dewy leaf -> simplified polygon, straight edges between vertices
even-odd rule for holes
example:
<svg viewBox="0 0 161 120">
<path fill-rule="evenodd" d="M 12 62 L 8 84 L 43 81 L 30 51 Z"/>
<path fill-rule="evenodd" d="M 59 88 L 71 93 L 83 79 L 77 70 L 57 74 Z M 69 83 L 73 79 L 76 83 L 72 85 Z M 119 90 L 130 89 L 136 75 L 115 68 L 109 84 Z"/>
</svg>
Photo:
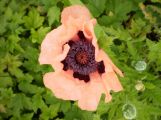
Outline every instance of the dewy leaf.
<svg viewBox="0 0 161 120">
<path fill-rule="evenodd" d="M 35 10 L 37 9 L 33 9 L 30 11 L 29 12 L 28 16 L 24 16 L 24 19 L 23 17 L 25 24 L 26 28 L 30 29 L 33 28 L 35 29 L 41 26 L 44 20 L 44 17 L 40 16 L 40 13 L 39 15 L 38 11 Z"/>
<path fill-rule="evenodd" d="M 54 6 L 54 7 L 49 8 L 47 15 L 49 24 L 50 27 L 55 21 L 59 22 L 60 14 L 60 9 L 58 7 Z"/>
<path fill-rule="evenodd" d="M 135 65 L 135 69 L 138 71 L 144 71 L 146 69 L 147 65 L 145 61 L 141 60 L 142 61 L 137 61 L 137 63 Z"/>
<path fill-rule="evenodd" d="M 137 115 L 135 106 L 131 104 L 125 104 L 122 109 L 124 117 L 128 120 L 130 119 L 134 119 L 136 116 Z"/>
</svg>

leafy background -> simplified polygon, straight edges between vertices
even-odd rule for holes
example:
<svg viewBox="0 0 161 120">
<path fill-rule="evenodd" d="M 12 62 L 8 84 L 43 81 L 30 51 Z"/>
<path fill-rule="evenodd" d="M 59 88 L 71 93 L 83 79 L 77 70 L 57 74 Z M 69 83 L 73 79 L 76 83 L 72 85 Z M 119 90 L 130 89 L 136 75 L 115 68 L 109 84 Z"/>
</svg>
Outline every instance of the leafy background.
<svg viewBox="0 0 161 120">
<path fill-rule="evenodd" d="M 141 120 L 161 120 L 161 0 L 80 0 L 1 0 L 0 3 L 0 120 L 6 119 L 13 120 L 53 120 L 124 120 L 128 119 Z M 48 65 L 39 65 L 38 61 L 38 57 L 40 50 L 40 45 L 46 33 L 60 25 L 60 15 L 63 8 L 73 4 L 83 4 L 87 6 L 93 16 L 97 19 L 98 23 L 95 28 L 95 32 L 97 36 L 100 47 L 106 51 L 117 66 L 125 73 L 125 78 L 119 78 L 124 88 L 123 92 L 115 93 L 112 92 L 113 100 L 107 104 L 104 103 L 104 96 L 102 96 L 98 109 L 95 112 L 83 111 L 78 108 L 76 102 L 59 100 L 53 96 L 51 92 L 44 87 L 42 80 L 43 74 L 54 70 Z"/>
</svg>

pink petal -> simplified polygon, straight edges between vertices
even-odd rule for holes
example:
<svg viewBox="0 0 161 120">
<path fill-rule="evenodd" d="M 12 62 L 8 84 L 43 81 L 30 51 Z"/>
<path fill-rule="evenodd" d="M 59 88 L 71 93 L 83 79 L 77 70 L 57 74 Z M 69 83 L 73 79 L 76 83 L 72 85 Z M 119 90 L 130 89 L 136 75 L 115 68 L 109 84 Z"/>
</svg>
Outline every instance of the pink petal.
<svg viewBox="0 0 161 120">
<path fill-rule="evenodd" d="M 100 78 L 100 74 L 98 74 L 98 72 L 92 73 L 90 74 L 90 78 L 92 78 L 92 81 L 95 81 L 95 82 L 101 82 L 101 83 L 103 87 L 102 87 L 102 90 L 104 94 L 106 95 L 105 100 L 106 102 L 110 102 L 112 98 L 112 96 L 110 95 L 110 90 L 111 90 L 110 86 L 108 86 L 108 83 L 106 83 L 104 80 L 106 80 L 101 78 Z M 99 78 L 99 79 L 96 79 L 96 78 Z M 95 78 L 95 79 L 94 78 Z M 101 80 L 100 80 L 101 79 Z"/>
<path fill-rule="evenodd" d="M 78 101 L 78 105 L 81 109 L 85 110 L 94 111 L 96 110 L 100 100 L 102 93 L 105 93 L 105 90 L 102 84 L 100 76 L 98 74 L 94 73 L 95 74 L 90 75 L 90 80 L 91 78 L 90 82 L 85 84 L 82 90 L 82 95 L 80 99 Z"/>
<path fill-rule="evenodd" d="M 69 19 L 70 17 L 76 19 L 81 19 L 81 21 L 80 22 L 84 23 L 86 21 L 90 20 L 90 14 L 87 8 L 83 6 L 77 5 L 72 5 L 74 6 L 70 6 L 65 8 L 64 9 L 62 12 L 61 16 L 61 20 L 62 24 L 66 24 L 69 20 L 70 21 Z M 77 23 L 80 24 L 81 24 L 81 23 Z"/>
<path fill-rule="evenodd" d="M 95 48 L 95 56 L 97 56 L 98 52 L 98 48 L 97 39 L 94 32 L 94 26 L 96 23 L 96 19 L 91 19 L 91 20 L 85 23 L 83 27 L 83 32 L 85 36 L 89 41 L 92 40 L 92 43 Z"/>
<path fill-rule="evenodd" d="M 108 84 L 111 89 L 112 90 L 116 92 L 123 90 L 122 85 L 120 83 L 118 78 L 114 72 L 108 73 L 109 72 L 102 74 L 102 78 L 105 82 L 106 79 L 107 83 L 105 84 Z"/>
<path fill-rule="evenodd" d="M 96 59 L 98 61 L 104 60 L 102 61 L 104 61 L 105 69 L 105 73 L 102 74 L 101 77 L 103 81 L 103 83 L 104 83 L 107 90 L 107 91 L 111 90 L 115 90 L 113 91 L 117 92 L 123 89 L 122 86 L 119 81 L 114 71 L 115 71 L 122 76 L 123 75 L 121 71 L 115 66 L 107 55 L 104 51 L 100 50 L 98 55 Z"/>
<path fill-rule="evenodd" d="M 56 29 L 53 30 L 47 34 L 41 45 L 41 52 L 39 58 L 40 65 L 41 64 L 51 64 L 54 68 L 58 70 L 62 69 L 63 66 L 60 61 L 64 59 L 69 49 L 69 47 L 68 46 L 64 46 L 65 43 L 72 39 L 77 32 L 77 31 L 73 26 L 67 27 L 66 27 L 62 25 L 60 26 Z M 63 55 L 62 56 L 62 57 L 59 56 Z M 62 59 L 59 59 L 60 58 Z"/>
<path fill-rule="evenodd" d="M 51 72 L 44 75 L 44 82 L 45 86 L 51 90 L 57 98 L 60 98 L 66 100 L 76 100 L 80 99 L 81 93 L 81 92 L 78 85 L 75 83 L 75 79 L 72 76 L 72 75 L 67 72 L 67 73 L 63 71 L 59 72 Z"/>
<path fill-rule="evenodd" d="M 113 70 L 122 77 L 124 76 L 121 70 L 117 67 L 115 65 L 106 53 L 102 50 L 100 50 L 96 58 L 96 61 L 101 61 L 103 59 L 105 64 L 109 64 L 111 66 L 110 68 L 110 70 L 112 66 L 112 68 Z M 107 67 L 106 69 L 108 69 Z"/>
</svg>

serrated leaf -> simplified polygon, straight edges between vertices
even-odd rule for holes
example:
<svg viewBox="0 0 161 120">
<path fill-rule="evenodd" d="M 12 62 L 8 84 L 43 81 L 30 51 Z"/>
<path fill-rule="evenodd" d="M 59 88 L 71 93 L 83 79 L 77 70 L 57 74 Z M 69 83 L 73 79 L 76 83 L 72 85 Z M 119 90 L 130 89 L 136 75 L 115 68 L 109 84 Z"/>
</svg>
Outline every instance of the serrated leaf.
<svg viewBox="0 0 161 120">
<path fill-rule="evenodd" d="M 26 81 L 21 81 L 23 82 L 20 82 L 19 86 L 18 86 L 20 90 L 24 92 L 24 93 L 28 93 L 32 94 L 41 93 L 45 90 L 44 89 L 35 85 L 31 84 Z"/>
<path fill-rule="evenodd" d="M 127 41 L 128 52 L 135 58 L 137 59 L 137 50 L 132 43 L 133 42 Z"/>
<path fill-rule="evenodd" d="M 50 27 L 47 27 L 43 28 L 45 27 L 41 27 L 37 30 L 31 29 L 31 34 L 30 38 L 33 43 L 39 43 L 40 44 L 43 40 L 46 34 L 50 29 Z"/>
<path fill-rule="evenodd" d="M 14 116 L 18 116 L 19 118 L 20 114 L 20 111 L 24 109 L 26 109 L 31 110 L 32 108 L 31 102 L 29 98 L 23 94 L 22 93 L 20 94 L 16 94 L 12 99 L 11 97 L 11 102 L 9 104 L 9 108 L 12 110 L 10 111 Z"/>
<path fill-rule="evenodd" d="M 43 100 L 41 95 L 37 94 L 35 94 L 32 98 L 33 108 L 34 112 L 36 112 L 38 108 L 44 110 L 42 109 L 47 109 L 47 107 L 44 101 Z"/>
<path fill-rule="evenodd" d="M 39 12 L 34 9 L 33 9 L 30 11 L 29 12 L 28 16 L 26 16 L 23 18 L 25 23 L 26 28 L 30 29 L 33 28 L 35 29 L 41 26 L 44 20 L 44 17 L 40 16 L 40 14 L 38 13 Z"/>
<path fill-rule="evenodd" d="M 48 108 L 44 109 L 43 108 L 43 112 L 40 117 L 40 118 L 46 120 L 54 118 L 56 115 L 57 117 L 57 113 L 59 109 L 60 105 L 59 102 L 58 104 L 54 104 L 49 106 Z"/>
</svg>

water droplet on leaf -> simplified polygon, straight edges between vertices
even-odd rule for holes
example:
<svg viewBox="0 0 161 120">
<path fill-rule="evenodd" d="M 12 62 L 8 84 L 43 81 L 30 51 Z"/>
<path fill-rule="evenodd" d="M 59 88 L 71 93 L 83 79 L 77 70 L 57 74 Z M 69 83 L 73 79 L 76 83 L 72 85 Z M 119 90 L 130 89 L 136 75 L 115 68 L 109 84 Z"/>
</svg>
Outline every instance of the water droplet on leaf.
<svg viewBox="0 0 161 120">
<path fill-rule="evenodd" d="M 128 120 L 134 119 L 136 116 L 136 109 L 134 105 L 128 103 L 124 105 L 123 105 L 122 109 L 124 118 Z"/>
<path fill-rule="evenodd" d="M 146 69 L 147 65 L 145 61 L 138 61 L 135 65 L 135 69 L 138 71 L 144 71 Z"/>
</svg>

